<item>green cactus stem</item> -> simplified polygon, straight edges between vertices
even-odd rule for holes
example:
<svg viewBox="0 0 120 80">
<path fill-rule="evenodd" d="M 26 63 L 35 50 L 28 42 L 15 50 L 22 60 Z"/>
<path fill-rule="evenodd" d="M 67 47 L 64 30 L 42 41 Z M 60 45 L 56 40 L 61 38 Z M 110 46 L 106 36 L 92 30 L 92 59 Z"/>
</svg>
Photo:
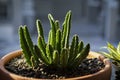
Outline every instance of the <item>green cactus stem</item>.
<svg viewBox="0 0 120 80">
<path fill-rule="evenodd" d="M 60 55 L 60 63 L 61 67 L 66 68 L 67 66 L 69 56 L 68 51 L 66 48 L 63 48 Z"/>
<path fill-rule="evenodd" d="M 59 64 L 60 58 L 59 60 L 60 56 L 60 55 L 57 50 L 54 50 L 53 55 L 53 65 L 58 67 L 59 65 Z"/>
<path fill-rule="evenodd" d="M 54 49 L 55 47 L 56 35 L 55 36 L 56 32 L 55 22 L 51 14 L 48 14 L 48 16 L 51 26 L 51 44 Z"/>
<path fill-rule="evenodd" d="M 22 26 L 20 26 L 19 31 L 19 33 L 20 45 L 24 54 L 26 61 L 31 67 L 32 64 L 30 60 L 31 58 L 31 53 L 29 49 L 29 47 L 27 43 L 24 35 L 24 31 Z"/>
<path fill-rule="evenodd" d="M 66 15 L 65 20 L 63 24 L 63 28 L 62 39 L 62 46 L 61 44 L 62 48 L 64 48 L 62 47 L 68 48 L 69 44 L 69 37 L 71 25 L 71 11 L 69 11 Z"/>
<path fill-rule="evenodd" d="M 43 40 L 42 40 L 44 44 L 45 47 L 45 42 L 43 30 L 42 25 L 40 20 L 37 20 L 36 23 L 37 28 L 38 36 L 41 36 Z"/>
<path fill-rule="evenodd" d="M 28 30 L 27 27 L 28 26 L 21 26 L 19 29 L 20 42 L 23 54 L 24 54 L 26 61 L 30 66 L 34 67 L 39 66 L 40 63 L 42 62 L 45 66 L 49 67 L 58 68 L 64 68 L 64 69 L 68 68 L 72 69 L 78 67 L 83 60 L 87 57 L 90 50 L 90 44 L 87 44 L 85 47 L 83 41 L 79 40 L 79 39 L 78 35 L 74 35 L 71 43 L 69 43 L 70 32 L 71 26 L 71 19 L 72 13 L 70 10 L 66 15 L 62 27 L 63 25 L 62 29 L 59 28 L 61 28 L 58 20 L 54 20 L 53 16 L 50 14 L 48 14 L 48 18 L 50 22 L 50 26 L 51 26 L 48 36 L 48 42 L 45 42 L 44 32 L 42 26 L 41 21 L 39 20 L 36 21 L 37 30 L 38 34 L 37 45 L 33 43 Z"/>
<path fill-rule="evenodd" d="M 61 30 L 59 28 L 56 33 L 56 51 L 57 49 L 59 54 L 61 51 Z"/>
</svg>

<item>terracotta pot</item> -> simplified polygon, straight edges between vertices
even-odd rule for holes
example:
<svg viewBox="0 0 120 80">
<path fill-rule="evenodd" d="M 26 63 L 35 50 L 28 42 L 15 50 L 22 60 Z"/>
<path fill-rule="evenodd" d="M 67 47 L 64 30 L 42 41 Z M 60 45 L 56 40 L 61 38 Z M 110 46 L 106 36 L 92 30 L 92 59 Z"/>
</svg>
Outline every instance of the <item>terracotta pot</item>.
<svg viewBox="0 0 120 80">
<path fill-rule="evenodd" d="M 95 52 L 90 52 L 88 58 L 94 57 L 92 58 L 96 57 L 101 59 L 105 64 L 105 68 L 93 74 L 88 75 L 80 77 L 68 78 L 65 80 L 71 80 L 69 79 L 74 80 L 72 79 L 76 80 L 74 79 L 79 80 L 110 80 L 111 74 L 111 65 L 108 59 L 106 59 L 101 55 Z M 12 52 L 6 55 L 2 58 L 1 57 L 0 64 L 0 80 L 41 80 L 39 79 L 31 78 L 20 76 L 16 74 L 10 72 L 5 69 L 4 66 L 9 60 L 17 56 L 22 54 L 21 50 L 17 50 L 17 51 Z"/>
</svg>

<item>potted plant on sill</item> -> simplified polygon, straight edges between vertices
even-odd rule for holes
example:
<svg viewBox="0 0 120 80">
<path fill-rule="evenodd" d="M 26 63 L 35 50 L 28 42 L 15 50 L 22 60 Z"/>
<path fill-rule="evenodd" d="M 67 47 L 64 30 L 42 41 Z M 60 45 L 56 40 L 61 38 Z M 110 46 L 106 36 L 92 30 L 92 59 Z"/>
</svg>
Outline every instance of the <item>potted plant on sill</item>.
<svg viewBox="0 0 120 80">
<path fill-rule="evenodd" d="M 115 75 L 116 73 L 115 80 L 119 80 L 120 78 L 120 41 L 119 44 L 118 43 L 117 47 L 113 46 L 112 44 L 108 42 L 106 47 L 102 47 L 106 49 L 107 49 L 108 52 L 101 52 L 104 56 L 110 59 L 111 59 L 112 62 L 115 69 Z"/>
<path fill-rule="evenodd" d="M 76 35 L 74 35 L 72 41 L 70 45 L 69 44 L 69 37 L 71 25 L 71 11 L 69 11 L 66 15 L 62 30 L 60 28 L 58 20 L 54 20 L 51 14 L 48 15 L 49 21 L 50 19 L 51 29 L 48 36 L 48 42 L 45 42 L 44 36 L 43 33 L 43 29 L 40 20 L 37 20 L 36 25 L 37 23 L 38 39 L 38 44 L 36 45 L 34 45 L 32 41 L 28 30 L 26 26 L 21 26 L 19 29 L 20 44 L 22 49 L 22 50 L 15 51 L 10 53 L 3 57 L 0 61 L 0 79 L 5 80 L 29 80 L 33 79 L 32 80 L 47 79 L 51 78 L 52 79 L 70 79 L 89 80 L 110 80 L 111 71 L 111 67 L 110 62 L 101 55 L 95 52 L 90 51 L 90 44 L 87 44 L 84 48 L 84 44 L 83 41 L 79 41 L 79 37 Z"/>
</svg>

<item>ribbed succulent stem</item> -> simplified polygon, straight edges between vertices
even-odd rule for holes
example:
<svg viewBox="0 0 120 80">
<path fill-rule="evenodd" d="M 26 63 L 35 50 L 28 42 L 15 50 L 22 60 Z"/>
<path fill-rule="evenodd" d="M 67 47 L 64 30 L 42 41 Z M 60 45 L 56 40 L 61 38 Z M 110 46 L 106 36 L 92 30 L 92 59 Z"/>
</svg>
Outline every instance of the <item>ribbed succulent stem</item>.
<svg viewBox="0 0 120 80">
<path fill-rule="evenodd" d="M 65 20 L 63 24 L 63 29 L 62 33 L 63 31 L 62 36 L 62 43 L 61 47 L 64 48 L 62 47 L 68 48 L 69 44 L 69 37 L 71 25 L 71 11 L 69 11 L 66 15 Z"/>
<path fill-rule="evenodd" d="M 41 57 L 41 52 L 37 45 L 34 45 L 33 50 L 34 50 L 36 55 L 38 59 L 39 61 Z"/>
<path fill-rule="evenodd" d="M 41 36 L 43 40 L 44 45 L 45 47 L 45 42 L 43 30 L 42 25 L 40 20 L 37 20 L 36 23 L 37 28 L 38 36 Z"/>
<path fill-rule="evenodd" d="M 48 57 L 47 59 L 45 47 L 42 45 L 44 45 L 42 39 L 42 37 L 38 36 L 38 48 L 39 48 L 41 52 L 41 56 L 43 57 L 45 64 L 49 64 Z"/>
<path fill-rule="evenodd" d="M 56 31 L 55 22 L 51 14 L 48 14 L 48 16 L 51 26 L 51 41 L 52 43 L 51 44 L 53 48 L 55 48 L 55 44 L 56 42 L 55 43 L 56 39 L 55 40 L 56 36 Z"/>
<path fill-rule="evenodd" d="M 60 55 L 60 66 L 64 68 L 67 67 L 68 60 L 69 56 L 68 50 L 65 48 L 63 48 Z"/>
<path fill-rule="evenodd" d="M 61 51 L 61 30 L 59 28 L 56 33 L 56 50 L 58 50 L 59 55 Z"/>
<path fill-rule="evenodd" d="M 52 56 L 53 50 L 51 45 L 49 44 L 47 44 L 46 49 L 46 55 L 48 59 L 50 65 L 52 62 Z"/>
<path fill-rule="evenodd" d="M 42 60 L 47 66 L 49 63 L 46 56 L 44 55 L 43 54 L 40 50 L 36 44 L 34 47 L 34 49 L 35 51 L 39 61 Z M 39 63 L 38 62 L 38 64 L 39 64 Z"/>
<path fill-rule="evenodd" d="M 87 44 L 85 48 L 79 53 L 74 61 L 73 65 L 78 66 L 79 66 L 82 61 L 88 56 L 90 49 L 90 44 Z"/>
<path fill-rule="evenodd" d="M 52 38 L 51 35 L 52 37 L 51 31 L 50 29 L 48 36 L 48 44 L 52 45 Z"/>
<path fill-rule="evenodd" d="M 60 28 L 60 26 L 59 21 L 57 20 L 55 21 L 56 31 Z"/>
<path fill-rule="evenodd" d="M 74 35 L 73 40 L 72 38 L 72 43 L 70 49 L 69 64 L 74 60 L 78 53 L 78 43 L 79 39 L 77 35 Z"/>
<path fill-rule="evenodd" d="M 71 11 L 69 11 L 68 14 L 68 19 L 66 21 L 66 26 L 65 24 L 66 29 L 66 33 L 65 42 L 65 46 L 63 47 L 68 48 L 69 46 L 69 38 L 71 25 Z"/>
<path fill-rule="evenodd" d="M 20 45 L 24 54 L 26 60 L 29 65 L 32 66 L 32 64 L 30 60 L 31 58 L 31 53 L 29 49 L 29 45 L 28 47 L 24 34 L 24 31 L 22 26 L 20 26 L 19 31 L 19 33 Z"/>
<path fill-rule="evenodd" d="M 80 53 L 84 47 L 84 45 L 83 41 L 80 41 L 78 44 L 78 53 Z"/>
<path fill-rule="evenodd" d="M 36 55 L 34 50 L 33 49 L 34 46 L 31 38 L 29 32 L 26 25 L 25 27 L 24 25 L 23 29 L 24 31 L 24 35 L 28 46 L 33 57 L 34 62 L 35 61 L 38 61 L 38 59 Z M 36 63 L 33 63 L 34 66 Z"/>
<path fill-rule="evenodd" d="M 54 50 L 53 55 L 53 64 L 58 67 L 59 65 L 59 64 L 60 58 L 59 60 L 60 56 L 57 50 Z"/>
</svg>

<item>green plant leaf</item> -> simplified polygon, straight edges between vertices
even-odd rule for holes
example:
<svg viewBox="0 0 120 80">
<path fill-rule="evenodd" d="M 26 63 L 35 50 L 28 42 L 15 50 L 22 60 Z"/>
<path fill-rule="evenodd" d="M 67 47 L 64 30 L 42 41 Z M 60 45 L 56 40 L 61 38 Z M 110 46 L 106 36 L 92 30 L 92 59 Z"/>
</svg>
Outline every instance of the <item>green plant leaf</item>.
<svg viewBox="0 0 120 80">
<path fill-rule="evenodd" d="M 38 47 L 40 48 L 41 52 L 46 53 L 45 47 L 43 41 L 41 40 L 43 40 L 41 36 L 38 36 Z M 45 53 L 45 55 L 46 55 L 46 54 Z"/>
<path fill-rule="evenodd" d="M 108 58 L 113 59 L 113 58 L 112 54 L 105 52 L 101 51 L 100 53 L 104 55 L 104 56 Z"/>
<path fill-rule="evenodd" d="M 116 52 L 118 51 L 113 50 L 113 49 L 109 47 L 107 48 L 112 56 L 116 59 L 120 60 L 120 55 Z"/>
<path fill-rule="evenodd" d="M 118 63 L 116 64 L 120 63 L 120 57 L 119 48 L 120 48 L 119 43 L 117 48 L 116 48 L 110 43 L 108 41 L 107 46 L 108 47 L 104 49 L 106 49 L 110 52 L 106 53 L 107 52 L 101 52 L 104 56 L 110 59 L 113 59 L 111 60 L 115 63 L 113 64 Z"/>
<path fill-rule="evenodd" d="M 65 41 L 65 48 L 68 48 L 69 44 L 69 38 L 71 25 L 71 14 L 72 16 L 71 11 L 67 12 L 69 13 L 68 20 L 67 18 L 66 25 L 67 29 Z"/>
<path fill-rule="evenodd" d="M 42 54 L 40 50 L 37 45 L 34 45 L 34 48 L 33 48 L 37 57 L 38 61 L 40 61 L 41 57 L 42 59 L 41 54 Z"/>
<path fill-rule="evenodd" d="M 52 62 L 52 56 L 53 50 L 51 45 L 49 44 L 47 44 L 46 49 L 46 55 L 49 61 L 49 64 L 53 63 Z"/>
<path fill-rule="evenodd" d="M 53 63 L 55 66 L 59 66 L 60 56 L 57 50 L 54 50 L 53 55 Z"/>
<path fill-rule="evenodd" d="M 45 47 L 43 45 L 42 37 L 38 36 L 38 48 L 40 49 L 42 58 L 44 60 L 45 64 L 49 65 L 49 61 L 47 57 Z"/>
<path fill-rule="evenodd" d="M 51 44 L 54 49 L 55 47 L 55 45 L 56 41 L 55 43 L 56 39 L 55 40 L 56 36 L 56 31 L 55 22 L 51 14 L 48 14 L 48 18 L 50 22 L 51 28 L 51 40 L 52 44 Z"/>
<path fill-rule="evenodd" d="M 31 54 L 30 49 L 29 51 L 29 46 L 28 46 L 24 35 L 23 26 L 20 26 L 19 29 L 19 33 L 20 45 L 21 47 L 26 60 L 29 65 L 32 66 L 32 64 L 30 60 L 32 55 Z"/>
<path fill-rule="evenodd" d="M 117 51 L 120 56 L 120 41 L 117 47 Z"/>
<path fill-rule="evenodd" d="M 57 21 L 56 19 L 55 24 L 56 32 L 60 27 L 60 25 L 58 19 Z"/>
<path fill-rule="evenodd" d="M 70 51 L 69 55 L 70 53 L 69 58 L 69 60 L 68 61 L 70 65 L 72 61 L 73 63 L 73 61 L 77 55 L 78 53 L 78 43 L 79 39 L 77 35 L 74 35 L 72 41 L 72 43 L 70 49 Z"/>
<path fill-rule="evenodd" d="M 43 64 L 49 65 L 49 63 L 46 56 L 44 55 L 43 54 L 38 47 L 38 46 L 35 45 L 34 48 L 35 51 L 39 61 L 40 62 L 41 61 L 45 63 Z"/>
<path fill-rule="evenodd" d="M 113 45 L 108 42 L 107 45 L 108 51 L 112 52 L 110 51 L 112 50 L 113 52 L 117 52 L 117 50 Z"/>
<path fill-rule="evenodd" d="M 52 37 L 51 31 L 50 29 L 48 36 L 48 44 L 52 45 L 52 38 L 51 35 Z"/>
<path fill-rule="evenodd" d="M 67 12 L 63 25 L 62 38 L 62 43 L 61 47 L 64 48 L 62 47 L 67 48 L 68 48 L 69 44 L 69 37 L 71 25 L 71 11 Z"/>
<path fill-rule="evenodd" d="M 66 48 L 63 48 L 61 53 L 60 56 L 60 64 L 62 68 L 68 67 L 67 66 L 69 56 L 68 51 Z"/>
<path fill-rule="evenodd" d="M 71 11 L 69 11 L 68 14 L 68 18 L 66 20 L 65 29 L 66 29 L 65 42 L 65 46 L 63 47 L 68 48 L 69 44 L 69 38 L 71 25 L 71 14 L 72 16 Z"/>
<path fill-rule="evenodd" d="M 56 50 L 58 50 L 59 55 L 61 51 L 61 30 L 59 28 L 56 33 Z"/>
<path fill-rule="evenodd" d="M 117 50 L 112 44 L 108 43 L 107 46 L 108 51 L 111 53 L 114 58 L 120 60 L 120 56 L 118 52 L 117 51 Z"/>
<path fill-rule="evenodd" d="M 84 45 L 83 41 L 80 41 L 78 45 L 78 53 L 80 53 L 84 47 Z"/>
<path fill-rule="evenodd" d="M 26 25 L 23 27 L 24 33 L 24 35 L 29 48 L 31 53 L 33 57 L 33 60 L 37 61 L 37 56 L 36 56 L 34 51 L 33 48 L 33 44 L 32 40 L 30 36 L 30 34 Z M 35 64 L 34 62 L 33 64 Z"/>
<path fill-rule="evenodd" d="M 79 53 L 74 61 L 73 65 L 75 65 L 75 67 L 79 66 L 82 61 L 88 56 L 90 49 L 90 44 L 87 44 L 85 48 Z"/>
<path fill-rule="evenodd" d="M 38 36 L 41 36 L 43 38 L 43 42 L 45 46 L 45 42 L 44 35 L 42 25 L 40 20 L 36 20 L 36 24 L 37 28 Z"/>
</svg>

